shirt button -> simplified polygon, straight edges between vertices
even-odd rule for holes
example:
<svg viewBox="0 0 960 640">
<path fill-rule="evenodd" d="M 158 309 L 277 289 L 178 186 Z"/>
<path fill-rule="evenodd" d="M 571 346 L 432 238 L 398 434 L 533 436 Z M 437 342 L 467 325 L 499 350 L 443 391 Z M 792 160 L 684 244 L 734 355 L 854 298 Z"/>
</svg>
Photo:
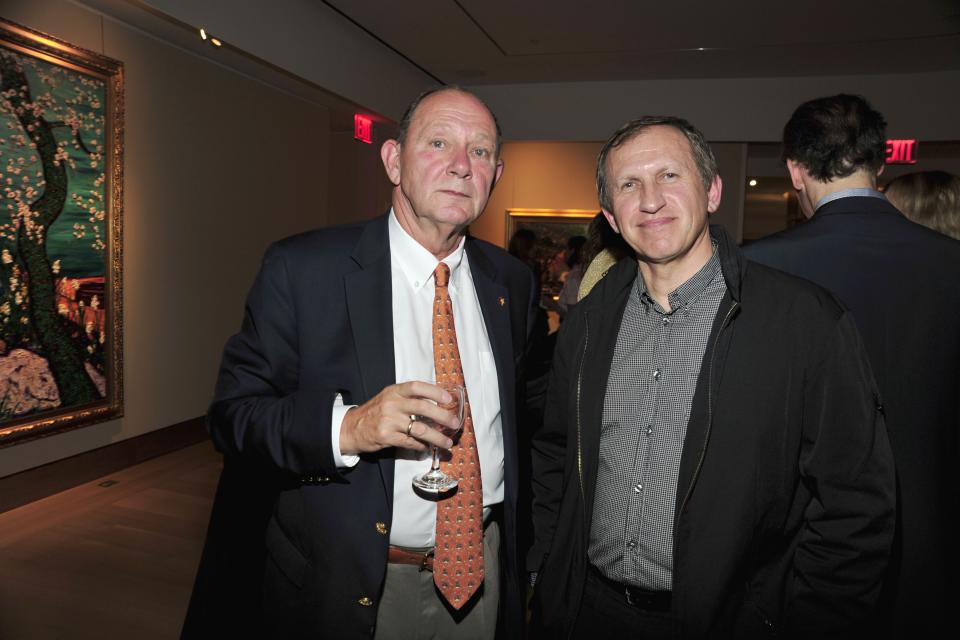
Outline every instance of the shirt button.
<svg viewBox="0 0 960 640">
<path fill-rule="evenodd" d="M 670 318 L 668 317 L 663 317 L 662 320 L 662 324 L 665 326 L 670 324 L 671 322 Z"/>
<path fill-rule="evenodd" d="M 662 373 L 661 369 L 658 368 L 653 371 L 653 378 L 655 381 L 659 381 L 661 379 Z"/>
<path fill-rule="evenodd" d="M 652 433 L 652 427 L 648 426 L 645 431 L 645 434 L 649 437 Z"/>
<path fill-rule="evenodd" d="M 358 599 L 357 603 L 362 606 L 368 607 L 373 605 L 373 601 L 369 598 L 365 596 L 359 599 Z"/>
<path fill-rule="evenodd" d="M 643 485 L 639 483 L 635 485 L 633 489 L 635 493 L 640 493 L 643 489 Z"/>
<path fill-rule="evenodd" d="M 627 543 L 627 547 L 632 550 L 633 549 L 635 549 L 637 545 L 637 541 L 635 540 L 631 540 Z"/>
</svg>

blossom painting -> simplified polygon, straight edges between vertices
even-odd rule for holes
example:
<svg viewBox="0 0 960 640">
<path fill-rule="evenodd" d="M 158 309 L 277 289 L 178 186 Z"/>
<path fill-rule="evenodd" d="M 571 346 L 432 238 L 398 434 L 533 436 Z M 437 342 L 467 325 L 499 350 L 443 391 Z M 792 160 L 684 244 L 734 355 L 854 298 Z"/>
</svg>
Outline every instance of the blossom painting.
<svg viewBox="0 0 960 640">
<path fill-rule="evenodd" d="M 0 21 L 0 446 L 118 416 L 122 411 L 121 343 L 122 64 L 9 22 Z"/>
</svg>

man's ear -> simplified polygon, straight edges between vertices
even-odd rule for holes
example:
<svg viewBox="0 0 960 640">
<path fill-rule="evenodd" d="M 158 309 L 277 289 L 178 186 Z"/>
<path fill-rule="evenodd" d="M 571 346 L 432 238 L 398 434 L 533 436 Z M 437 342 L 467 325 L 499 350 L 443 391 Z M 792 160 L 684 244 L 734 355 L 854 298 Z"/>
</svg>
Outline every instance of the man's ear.
<svg viewBox="0 0 960 640">
<path fill-rule="evenodd" d="M 382 161 L 387 175 L 390 180 L 395 186 L 400 184 L 401 169 L 400 166 L 400 144 L 397 140 L 389 139 L 382 144 L 380 152 Z"/>
<path fill-rule="evenodd" d="M 787 159 L 786 164 L 794 189 L 801 192 L 804 188 L 804 177 L 808 175 L 806 170 L 802 165 L 791 159 Z"/>
<path fill-rule="evenodd" d="M 616 221 L 615 216 L 604 208 L 601 208 L 602 212 L 607 221 L 615 232 L 619 234 L 621 233 Z"/>
<path fill-rule="evenodd" d="M 714 213 L 718 208 L 721 200 L 722 188 L 722 181 L 719 175 L 714 177 L 714 178 L 707 193 L 708 197 L 707 206 L 708 215 Z"/>
</svg>

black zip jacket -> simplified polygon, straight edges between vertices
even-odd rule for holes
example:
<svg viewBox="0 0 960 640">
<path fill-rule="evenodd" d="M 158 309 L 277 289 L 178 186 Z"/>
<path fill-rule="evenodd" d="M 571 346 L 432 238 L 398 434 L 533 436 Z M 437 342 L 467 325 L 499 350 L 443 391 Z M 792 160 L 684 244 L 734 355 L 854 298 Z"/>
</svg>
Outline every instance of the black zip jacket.
<svg viewBox="0 0 960 640">
<path fill-rule="evenodd" d="M 895 472 L 876 385 L 851 316 L 831 294 L 812 283 L 746 260 L 720 227 L 712 227 L 728 291 L 717 313 L 697 383 L 680 464 L 674 530 L 672 617 L 675 637 L 849 637 L 859 635 L 874 613 L 894 532 Z M 557 343 L 543 426 L 532 442 L 535 539 L 527 567 L 539 573 L 533 603 L 533 635 L 566 638 L 577 616 L 588 566 L 587 549 L 597 473 L 599 442 L 606 383 L 624 308 L 638 270 L 634 260 L 622 260 L 564 320 Z"/>
</svg>

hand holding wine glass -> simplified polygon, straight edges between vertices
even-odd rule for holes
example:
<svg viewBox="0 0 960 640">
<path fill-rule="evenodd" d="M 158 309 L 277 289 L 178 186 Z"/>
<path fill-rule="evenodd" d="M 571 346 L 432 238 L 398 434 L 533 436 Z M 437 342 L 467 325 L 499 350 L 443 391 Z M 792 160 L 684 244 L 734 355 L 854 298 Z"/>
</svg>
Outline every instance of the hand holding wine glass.
<svg viewBox="0 0 960 640">
<path fill-rule="evenodd" d="M 436 446 L 432 446 L 432 463 L 430 471 L 421 474 L 414 477 L 412 483 L 414 487 L 428 493 L 441 493 L 457 488 L 458 480 L 441 471 L 439 467 L 439 451 Z M 453 401 L 448 405 L 438 405 L 452 412 L 456 417 L 456 427 L 448 427 L 432 421 L 426 420 L 423 421 L 432 426 L 451 438 L 462 428 L 465 414 L 465 389 L 458 385 L 444 385 L 444 389 L 451 395 Z"/>
<path fill-rule="evenodd" d="M 340 454 L 349 455 L 378 451 L 388 447 L 396 447 L 418 451 L 427 451 L 429 446 L 452 447 L 452 441 L 439 429 L 431 428 L 431 424 L 453 424 L 452 415 L 441 406 L 451 397 L 441 386 L 421 381 L 410 381 L 387 386 L 370 400 L 349 410 L 343 418 L 340 433 Z"/>
</svg>

